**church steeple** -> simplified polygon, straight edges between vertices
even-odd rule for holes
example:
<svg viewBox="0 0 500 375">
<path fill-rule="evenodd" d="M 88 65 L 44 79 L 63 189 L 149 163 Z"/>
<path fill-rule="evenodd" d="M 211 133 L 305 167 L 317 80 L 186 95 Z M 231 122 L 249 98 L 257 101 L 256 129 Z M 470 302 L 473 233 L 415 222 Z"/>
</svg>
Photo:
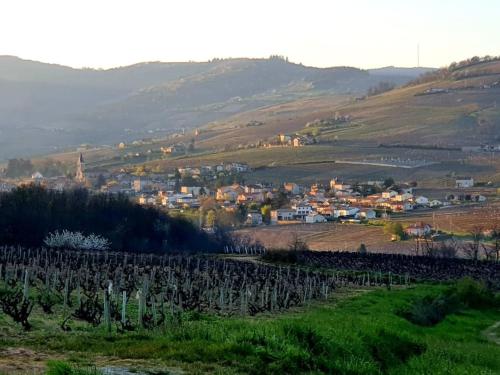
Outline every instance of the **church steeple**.
<svg viewBox="0 0 500 375">
<path fill-rule="evenodd" d="M 81 152 L 77 161 L 76 175 L 75 177 L 76 181 L 81 182 L 79 183 L 84 183 L 86 179 L 85 176 L 85 162 L 82 154 Z"/>
</svg>

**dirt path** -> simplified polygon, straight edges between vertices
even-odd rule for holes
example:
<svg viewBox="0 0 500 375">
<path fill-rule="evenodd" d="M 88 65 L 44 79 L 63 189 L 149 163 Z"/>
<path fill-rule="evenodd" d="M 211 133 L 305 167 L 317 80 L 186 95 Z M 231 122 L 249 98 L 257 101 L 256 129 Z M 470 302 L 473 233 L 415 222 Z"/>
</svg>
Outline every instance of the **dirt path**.
<svg viewBox="0 0 500 375">
<path fill-rule="evenodd" d="M 500 345 L 500 338 L 496 331 L 500 326 L 500 321 L 497 322 L 485 330 L 483 333 L 488 340 Z"/>
<path fill-rule="evenodd" d="M 0 374 L 44 374 L 46 366 L 46 361 L 52 359 L 61 359 L 56 356 L 38 352 L 25 348 L 7 348 L 0 350 Z"/>
<path fill-rule="evenodd" d="M 32 375 L 41 375 L 45 373 L 48 360 L 65 360 L 65 355 L 56 353 L 44 353 L 21 347 L 10 348 L 0 349 L 0 374 L 19 375 L 29 374 Z M 92 358 L 93 365 L 100 369 L 104 369 L 106 373 L 113 375 L 116 374 L 141 374 L 150 373 L 151 371 L 156 372 L 175 375 L 185 373 L 180 367 L 170 367 L 154 361 L 97 356 L 98 357 Z"/>
</svg>

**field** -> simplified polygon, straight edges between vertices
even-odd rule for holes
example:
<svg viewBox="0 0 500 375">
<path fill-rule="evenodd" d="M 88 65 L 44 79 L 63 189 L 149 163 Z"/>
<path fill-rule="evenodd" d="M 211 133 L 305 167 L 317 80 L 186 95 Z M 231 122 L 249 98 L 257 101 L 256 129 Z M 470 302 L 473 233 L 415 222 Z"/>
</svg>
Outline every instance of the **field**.
<svg viewBox="0 0 500 375">
<path fill-rule="evenodd" d="M 269 248 L 287 248 L 296 236 L 305 241 L 312 250 L 325 251 L 354 251 L 358 249 L 361 243 L 364 243 L 370 252 L 412 254 L 415 250 L 415 242 L 411 240 L 401 241 L 391 241 L 391 235 L 384 233 L 383 226 L 356 224 L 325 223 L 321 224 L 301 224 L 288 224 L 240 229 L 238 233 L 253 238 Z M 481 227 L 484 231 L 500 221 L 500 202 L 494 201 L 485 205 L 476 205 L 454 206 L 449 208 L 433 210 L 418 210 L 404 214 L 393 215 L 391 220 L 402 222 L 404 225 L 422 221 L 431 225 L 434 229 L 443 231 L 464 237 L 468 236 L 475 227 Z M 437 199 L 443 192 L 439 190 L 431 190 L 429 194 L 435 194 Z"/>
<path fill-rule="evenodd" d="M 359 248 L 360 244 L 364 243 L 370 252 L 404 253 L 409 254 L 414 250 L 414 243 L 411 241 L 406 241 L 390 242 L 390 235 L 384 233 L 382 226 L 373 226 L 350 224 L 325 223 L 323 224 L 299 224 L 281 225 L 258 228 L 243 229 L 237 232 L 248 236 L 258 241 L 268 248 L 287 248 L 294 239 L 295 235 L 306 242 L 310 249 L 320 251 L 330 251 L 334 250 L 343 251 L 353 251 Z"/>
</svg>

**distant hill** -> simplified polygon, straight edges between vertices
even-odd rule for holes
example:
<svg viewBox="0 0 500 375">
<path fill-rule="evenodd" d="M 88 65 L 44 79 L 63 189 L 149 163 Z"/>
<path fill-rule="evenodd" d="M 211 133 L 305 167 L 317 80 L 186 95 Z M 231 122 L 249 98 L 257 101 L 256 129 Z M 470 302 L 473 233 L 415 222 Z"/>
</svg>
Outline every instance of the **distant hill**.
<svg viewBox="0 0 500 375">
<path fill-rule="evenodd" d="M 320 97 L 302 99 L 239 114 L 224 120 L 214 123 L 208 128 L 212 133 L 211 138 L 207 133 L 199 146 L 219 148 L 231 144 L 235 145 L 252 143 L 260 139 L 265 139 L 281 132 L 317 132 L 319 140 L 328 141 L 338 140 L 352 142 L 369 142 L 373 144 L 396 144 L 461 147 L 466 146 L 478 146 L 483 143 L 500 143 L 500 61 L 496 59 L 472 59 L 438 70 L 429 70 L 425 68 L 417 68 L 420 75 L 401 87 L 378 95 L 356 98 L 324 95 Z M 350 123 L 339 126 L 322 126 L 305 128 L 306 123 L 321 119 L 331 119 L 335 114 L 348 115 L 351 119 Z M 369 72 L 370 76 L 387 77 L 388 74 L 409 75 L 413 70 L 388 67 Z M 244 126 L 251 121 L 258 121 L 264 125 L 255 128 Z"/>
<path fill-rule="evenodd" d="M 416 78 L 423 71 L 412 69 L 387 68 L 367 71 L 349 67 L 317 68 L 294 64 L 277 57 L 266 59 L 237 59 L 215 60 L 208 62 L 182 62 L 174 63 L 152 62 L 105 70 L 79 69 L 27 60 L 11 56 L 0 56 L 0 160 L 16 156 L 54 152 L 85 143 L 102 145 L 143 138 L 160 136 L 183 128 L 194 128 L 215 120 L 221 120 L 237 114 L 281 103 L 321 96 L 351 95 L 355 96 L 364 95 L 368 89 L 383 81 L 388 81 L 396 85 L 403 85 Z"/>
</svg>

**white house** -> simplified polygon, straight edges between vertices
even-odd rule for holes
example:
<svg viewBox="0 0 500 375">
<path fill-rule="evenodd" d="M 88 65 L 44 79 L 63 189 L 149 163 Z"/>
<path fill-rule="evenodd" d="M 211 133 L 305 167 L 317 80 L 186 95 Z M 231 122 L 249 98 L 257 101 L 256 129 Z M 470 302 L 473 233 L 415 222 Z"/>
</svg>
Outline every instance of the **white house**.
<svg viewBox="0 0 500 375">
<path fill-rule="evenodd" d="M 443 205 L 443 202 L 439 200 L 435 199 L 431 201 L 430 201 L 428 205 L 430 206 L 428 207 L 439 207 Z"/>
<path fill-rule="evenodd" d="M 348 208 L 344 208 L 334 209 L 333 214 L 334 218 L 354 216 L 360 211 L 359 208 L 353 207 L 346 207 Z"/>
<path fill-rule="evenodd" d="M 296 211 L 292 209 L 279 209 L 275 210 L 271 210 L 271 222 L 273 223 L 277 223 L 280 221 L 293 221 L 295 217 L 295 213 Z"/>
<path fill-rule="evenodd" d="M 304 203 L 299 203 L 301 204 L 294 205 L 293 204 L 292 209 L 295 209 L 295 216 L 298 218 L 302 219 L 313 212 L 312 206 L 308 204 Z"/>
<path fill-rule="evenodd" d="M 419 205 L 425 206 L 429 205 L 429 199 L 423 196 L 417 196 L 419 197 L 415 198 L 415 203 Z"/>
<path fill-rule="evenodd" d="M 376 217 L 376 211 L 372 209 L 363 209 L 358 212 L 355 217 L 359 219 L 368 220 L 377 218 Z"/>
<path fill-rule="evenodd" d="M 456 179 L 456 185 L 455 183 L 456 188 L 470 188 L 474 186 L 474 179 L 471 177 L 460 177 Z"/>
<path fill-rule="evenodd" d="M 407 228 L 405 229 L 405 233 L 408 235 L 418 237 L 424 236 L 430 233 L 432 229 L 432 227 L 428 224 L 426 224 L 422 222 L 418 223 L 412 224 Z"/>
<path fill-rule="evenodd" d="M 36 172 L 32 174 L 31 178 L 34 180 L 40 180 L 44 178 L 42 174 L 40 172 L 36 171 Z"/>
<path fill-rule="evenodd" d="M 312 224 L 315 223 L 323 223 L 327 221 L 325 217 L 323 215 L 316 213 L 313 212 L 306 216 L 305 219 L 306 223 Z"/>
</svg>

